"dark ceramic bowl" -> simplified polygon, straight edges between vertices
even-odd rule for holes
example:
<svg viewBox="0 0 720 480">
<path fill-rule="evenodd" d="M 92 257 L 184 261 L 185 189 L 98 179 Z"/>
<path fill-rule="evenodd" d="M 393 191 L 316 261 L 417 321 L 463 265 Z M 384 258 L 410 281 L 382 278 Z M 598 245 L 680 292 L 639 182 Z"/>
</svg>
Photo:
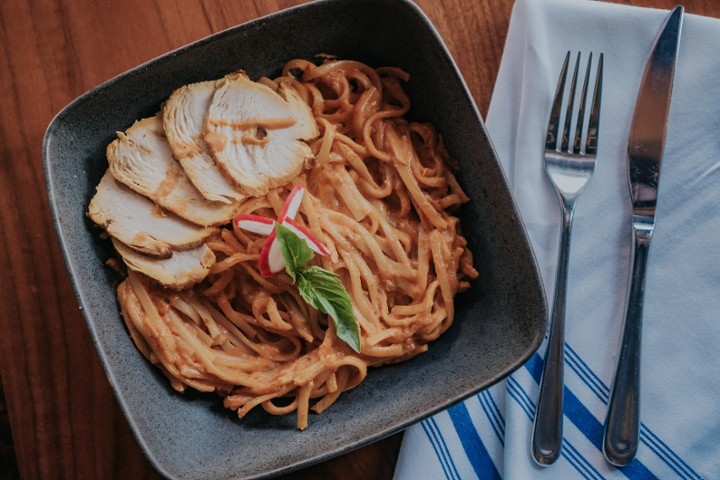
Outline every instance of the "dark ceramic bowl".
<svg viewBox="0 0 720 480">
<path fill-rule="evenodd" d="M 489 386 L 518 368 L 538 347 L 545 331 L 546 309 L 543 290 L 526 234 L 478 111 L 457 68 L 433 26 L 415 5 L 406 0 L 326 0 L 294 8 L 224 31 L 146 63 L 84 94 L 59 113 L 47 130 L 44 145 L 44 160 L 49 198 L 59 239 L 80 305 L 112 387 L 134 433 L 153 465 L 166 477 L 190 479 L 265 477 L 286 472 L 336 456 L 394 433 Z M 472 200 L 461 212 L 462 224 L 480 274 L 471 291 L 459 296 L 455 325 L 424 354 L 406 363 L 371 370 L 365 383 L 343 395 L 326 413 L 311 416 L 309 427 L 301 433 L 295 429 L 295 416 L 274 417 L 257 410 L 240 422 L 214 394 L 175 394 L 168 381 L 137 352 L 121 319 L 115 297 L 116 275 L 102 264 L 112 254 L 84 213 L 107 164 L 103 152 L 118 130 L 124 130 L 136 120 L 153 114 L 174 89 L 186 83 L 217 78 L 237 69 L 245 69 L 252 78 L 276 74 L 285 62 L 296 57 L 312 58 L 319 51 L 361 61 L 373 66 L 398 65 L 413 76 L 406 87 L 413 104 L 409 117 L 433 123 L 445 139 L 448 150 L 461 166 L 459 179 Z"/>
</svg>

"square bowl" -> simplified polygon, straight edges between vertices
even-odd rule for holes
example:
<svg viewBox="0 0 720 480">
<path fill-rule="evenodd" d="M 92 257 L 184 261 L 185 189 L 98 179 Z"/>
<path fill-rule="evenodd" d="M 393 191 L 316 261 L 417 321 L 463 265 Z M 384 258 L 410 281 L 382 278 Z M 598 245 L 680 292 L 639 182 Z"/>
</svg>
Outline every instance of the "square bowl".
<svg viewBox="0 0 720 480">
<path fill-rule="evenodd" d="M 521 220 L 479 113 L 458 70 L 439 35 L 421 10 L 408 0 L 322 0 L 273 14 L 213 35 L 148 62 L 89 91 L 62 110 L 47 128 L 43 152 L 47 186 L 57 234 L 81 309 L 115 395 L 141 447 L 157 470 L 169 478 L 258 478 L 285 473 L 349 451 L 392 434 L 499 381 L 524 363 L 540 344 L 546 328 L 546 306 L 540 276 Z M 115 295 L 116 275 L 102 265 L 113 253 L 84 212 L 106 167 L 105 149 L 117 132 L 127 128 L 137 119 L 153 115 L 173 90 L 187 83 L 218 78 L 241 68 L 252 78 L 275 75 L 290 58 L 312 58 L 318 53 L 328 53 L 374 66 L 397 65 L 412 75 L 405 88 L 412 102 L 408 118 L 433 123 L 444 139 L 448 151 L 460 165 L 459 181 L 472 200 L 460 212 L 462 227 L 480 274 L 469 292 L 458 295 L 455 324 L 423 354 L 405 363 L 372 369 L 361 386 L 343 394 L 328 411 L 311 417 L 309 427 L 301 433 L 294 428 L 294 416 L 276 417 L 255 410 L 240 422 L 214 394 L 174 393 L 165 377 L 138 353 L 122 321 Z"/>
</svg>

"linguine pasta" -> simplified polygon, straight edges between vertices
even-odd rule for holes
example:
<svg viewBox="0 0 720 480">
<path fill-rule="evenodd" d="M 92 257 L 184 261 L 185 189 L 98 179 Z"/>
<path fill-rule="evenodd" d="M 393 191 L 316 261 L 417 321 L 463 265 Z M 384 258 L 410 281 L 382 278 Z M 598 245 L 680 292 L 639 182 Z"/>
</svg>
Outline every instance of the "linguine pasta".
<svg viewBox="0 0 720 480">
<path fill-rule="evenodd" d="M 298 429 L 307 427 L 309 410 L 319 413 L 331 406 L 341 393 L 358 385 L 366 376 L 368 367 L 403 361 L 427 350 L 428 344 L 448 329 L 454 319 L 454 294 L 468 288 L 468 281 L 478 276 L 457 219 L 449 212 L 468 200 L 449 168 L 451 163 L 439 136 L 431 126 L 404 120 L 411 103 L 400 85 L 409 76 L 397 68 L 373 69 L 359 62 L 328 59 L 319 66 L 304 60 L 287 62 L 280 78 L 260 80 L 275 90 L 283 83 L 293 88 L 310 106 L 321 135 L 310 145 L 317 162 L 293 181 L 307 187 L 296 219 L 331 252 L 327 257 L 317 256 L 310 262 L 338 274 L 348 292 L 360 333 L 361 352 L 357 353 L 335 335 L 334 326 L 326 316 L 306 303 L 286 273 L 264 278 L 258 271 L 258 260 L 265 238 L 238 228 L 226 228 L 206 243 L 218 258 L 205 281 L 191 289 L 172 291 L 131 270 L 117 291 L 123 317 L 137 349 L 168 377 L 174 389 L 181 392 L 187 387 L 221 395 L 225 406 L 242 417 L 257 406 L 276 416 L 296 412 Z M 242 201 L 239 212 L 276 218 L 293 184 Z"/>
</svg>

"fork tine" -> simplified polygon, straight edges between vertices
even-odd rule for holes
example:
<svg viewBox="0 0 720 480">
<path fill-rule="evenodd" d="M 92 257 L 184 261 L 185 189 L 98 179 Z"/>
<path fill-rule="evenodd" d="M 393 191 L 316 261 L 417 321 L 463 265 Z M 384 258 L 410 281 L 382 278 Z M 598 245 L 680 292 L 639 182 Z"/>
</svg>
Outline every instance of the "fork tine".
<svg viewBox="0 0 720 480">
<path fill-rule="evenodd" d="M 551 112 L 546 135 L 546 149 L 557 149 L 557 143 L 558 139 L 560 115 L 564 91 L 564 87 L 566 82 L 567 71 L 570 55 L 570 51 L 568 51 L 565 58 L 558 81 L 555 95 L 551 109 Z"/>
<path fill-rule="evenodd" d="M 600 113 L 600 106 L 602 94 L 603 72 L 603 53 L 600 53 L 597 70 L 595 87 L 593 97 L 591 110 L 588 127 L 588 132 L 586 144 L 586 154 L 596 155 L 597 151 L 599 129 Z"/>
<path fill-rule="evenodd" d="M 570 91 L 568 97 L 568 102 L 563 131 L 561 151 L 565 152 L 569 152 L 569 132 L 571 124 L 574 105 L 574 100 L 580 60 L 581 54 L 578 52 L 573 75 L 570 86 Z"/>
<path fill-rule="evenodd" d="M 573 145 L 573 153 L 577 154 L 581 154 L 581 143 L 585 114 L 585 109 L 587 101 L 587 93 L 592 62 L 592 52 L 590 52 L 588 60 L 580 100 L 580 106 L 578 114 L 574 141 Z"/>
</svg>

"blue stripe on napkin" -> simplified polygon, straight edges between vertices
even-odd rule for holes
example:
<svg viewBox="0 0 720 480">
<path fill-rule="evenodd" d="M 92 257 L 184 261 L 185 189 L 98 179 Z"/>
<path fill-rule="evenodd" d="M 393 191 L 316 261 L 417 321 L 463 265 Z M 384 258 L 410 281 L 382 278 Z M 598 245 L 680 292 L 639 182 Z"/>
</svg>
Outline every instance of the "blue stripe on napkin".
<svg viewBox="0 0 720 480">
<path fill-rule="evenodd" d="M 590 368 L 567 342 L 565 344 L 565 356 L 566 364 L 572 368 L 589 388 L 601 399 L 604 404 L 607 404 L 609 399 L 609 389 L 595 373 Z"/>
<path fill-rule="evenodd" d="M 578 472 L 582 474 L 584 478 L 595 480 L 605 478 L 595 468 L 567 439 L 563 438 L 562 444 L 563 448 L 561 451 L 562 456 L 578 470 Z"/>
<path fill-rule="evenodd" d="M 505 421 L 496 403 L 487 389 L 478 394 L 477 397 L 483 410 L 486 415 L 491 426 L 495 432 L 501 445 L 504 445 L 505 425 Z"/>
<path fill-rule="evenodd" d="M 472 422 L 471 418 L 465 403 L 459 403 L 448 409 L 449 415 L 461 441 L 464 450 L 478 477 L 485 479 L 502 479 L 498 470 L 492 460 L 475 427 Z"/>
<path fill-rule="evenodd" d="M 640 432 L 640 440 L 657 455 L 673 470 L 683 479 L 702 480 L 702 477 L 699 475 L 668 446 L 643 423 L 641 421 Z"/>
<path fill-rule="evenodd" d="M 508 394 L 516 401 L 531 420 L 534 418 L 536 409 L 535 403 L 515 378 L 511 376 L 507 380 L 507 384 Z"/>
<path fill-rule="evenodd" d="M 433 416 L 421 422 L 422 427 L 440 463 L 446 479 L 457 480 L 461 479 L 453 460 L 452 456 Z"/>
</svg>

